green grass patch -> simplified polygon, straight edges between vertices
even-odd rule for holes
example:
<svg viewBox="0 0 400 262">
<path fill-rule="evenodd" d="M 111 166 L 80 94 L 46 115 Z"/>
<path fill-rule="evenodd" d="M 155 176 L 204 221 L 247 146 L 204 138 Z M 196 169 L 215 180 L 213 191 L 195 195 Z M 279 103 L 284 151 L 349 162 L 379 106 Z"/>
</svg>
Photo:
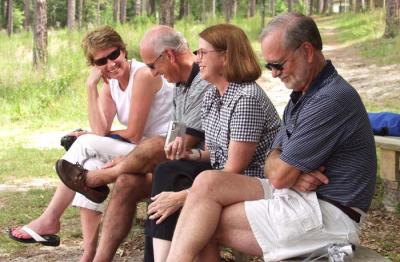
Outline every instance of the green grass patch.
<svg viewBox="0 0 400 262">
<path fill-rule="evenodd" d="M 48 178 L 53 176 L 55 179 L 54 165 L 56 160 L 59 159 L 63 152 L 63 149 L 45 149 L 25 148 L 21 146 L 14 147 L 8 148 L 0 152 L 0 161 L 3 165 L 0 165 L 0 183 L 11 184 L 23 184 L 24 181 L 36 178 Z"/>
<path fill-rule="evenodd" d="M 381 66 L 389 65 L 394 64 L 398 64 L 400 60 L 400 36 L 394 38 L 382 38 L 374 39 L 362 43 L 357 45 L 360 54 L 371 62 Z"/>
<path fill-rule="evenodd" d="M 379 9 L 375 11 L 362 13 L 351 13 L 353 12 L 337 14 L 330 16 L 316 18 L 317 24 L 321 30 L 335 30 L 334 34 L 324 35 L 324 42 L 335 42 L 340 44 L 347 43 L 361 42 L 363 41 L 380 38 L 382 36 L 384 29 L 384 13 L 382 9 Z"/>
</svg>

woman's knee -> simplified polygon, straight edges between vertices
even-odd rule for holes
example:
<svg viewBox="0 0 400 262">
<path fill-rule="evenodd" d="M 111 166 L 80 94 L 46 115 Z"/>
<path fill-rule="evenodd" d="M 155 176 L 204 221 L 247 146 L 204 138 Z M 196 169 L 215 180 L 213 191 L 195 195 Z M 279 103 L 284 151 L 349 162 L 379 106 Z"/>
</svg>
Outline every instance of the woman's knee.
<svg viewBox="0 0 400 262">
<path fill-rule="evenodd" d="M 192 191 L 202 195 L 208 195 L 216 189 L 219 185 L 218 180 L 219 177 L 218 172 L 220 171 L 212 170 L 208 170 L 200 173 L 196 178 L 190 191 L 192 192 Z"/>
</svg>

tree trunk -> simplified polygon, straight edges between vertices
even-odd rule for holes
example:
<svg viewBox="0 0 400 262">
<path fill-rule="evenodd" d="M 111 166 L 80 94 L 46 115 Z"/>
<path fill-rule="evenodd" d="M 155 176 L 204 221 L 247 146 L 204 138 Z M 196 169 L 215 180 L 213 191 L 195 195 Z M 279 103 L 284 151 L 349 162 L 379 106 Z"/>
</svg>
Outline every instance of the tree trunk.
<svg viewBox="0 0 400 262">
<path fill-rule="evenodd" d="M 216 15 L 216 0 L 212 0 L 212 17 L 214 18 Z"/>
<path fill-rule="evenodd" d="M 363 0 L 355 0 L 355 12 L 357 13 L 361 11 L 362 9 L 362 3 L 361 1 Z"/>
<path fill-rule="evenodd" d="M 33 44 L 33 65 L 35 69 L 41 69 L 47 66 L 47 61 L 48 57 L 47 48 L 47 5 L 46 0 L 36 0 L 35 9 L 35 16 L 33 37 L 34 39 Z"/>
<path fill-rule="evenodd" d="M 120 0 L 120 23 L 123 24 L 126 22 L 126 12 L 127 0 Z"/>
<path fill-rule="evenodd" d="M 2 8 L 3 14 L 2 12 L 3 18 L 5 18 L 6 20 L 7 16 L 7 2 L 8 1 L 4 0 L 2 4 Z"/>
<path fill-rule="evenodd" d="M 323 14 L 327 14 L 329 10 L 329 7 L 328 0 L 323 0 L 323 4 L 321 13 Z"/>
<path fill-rule="evenodd" d="M 386 23 L 384 35 L 385 38 L 393 38 L 399 35 L 400 35 L 400 0 L 387 0 L 386 5 Z"/>
<path fill-rule="evenodd" d="M 232 14 L 233 12 L 233 17 L 236 17 L 237 14 L 238 2 L 237 0 L 233 0 L 233 9 Z"/>
<path fill-rule="evenodd" d="M 113 20 L 116 24 L 118 22 L 119 14 L 119 9 L 120 1 L 118 0 L 113 0 Z"/>
<path fill-rule="evenodd" d="M 173 27 L 174 25 L 174 4 L 175 0 L 160 0 L 160 11 L 159 24 L 163 25 L 167 25 Z"/>
<path fill-rule="evenodd" d="M 261 29 L 263 29 L 265 25 L 265 15 L 266 17 L 265 11 L 266 7 L 265 9 L 265 0 L 261 0 L 260 4 L 261 6 L 261 11 L 260 9 L 261 15 Z"/>
<path fill-rule="evenodd" d="M 375 1 L 373 0 L 369 0 L 369 10 L 375 10 Z"/>
<path fill-rule="evenodd" d="M 67 5 L 67 26 L 69 30 L 73 30 L 73 29 L 75 25 L 75 0 L 68 0 Z"/>
<path fill-rule="evenodd" d="M 97 0 L 96 15 L 96 24 L 99 25 L 100 23 L 100 16 L 101 18 L 100 14 L 101 12 L 100 8 L 101 4 L 100 1 L 102 0 Z"/>
<path fill-rule="evenodd" d="M 308 9 L 308 16 L 314 15 L 313 14 L 313 9 L 314 1 L 313 0 L 309 0 L 308 3 L 309 4 Z"/>
<path fill-rule="evenodd" d="M 256 1 L 257 0 L 248 0 L 247 13 L 247 15 L 248 19 L 249 17 L 253 17 L 255 15 Z"/>
<path fill-rule="evenodd" d="M 202 10 L 201 19 L 202 23 L 205 23 L 206 19 L 207 12 L 206 9 L 206 0 L 202 0 Z"/>
<path fill-rule="evenodd" d="M 31 21 L 30 3 L 30 0 L 24 0 L 24 20 L 23 24 L 25 32 L 26 31 L 30 31 Z"/>
<path fill-rule="evenodd" d="M 142 4 L 141 0 L 135 0 L 135 6 L 134 11 L 135 9 L 134 15 L 136 16 L 140 16 L 142 13 Z"/>
<path fill-rule="evenodd" d="M 271 12 L 271 16 L 275 16 L 275 0 L 270 0 L 271 2 L 270 10 Z"/>
<path fill-rule="evenodd" d="M 7 35 L 10 36 L 13 32 L 13 14 L 12 9 L 13 11 L 13 0 L 7 0 L 7 16 L 6 14 L 7 20 Z"/>
<path fill-rule="evenodd" d="M 188 0 L 180 0 L 179 12 L 178 19 L 182 19 L 183 17 L 187 17 L 188 15 Z M 202 8 L 204 5 L 204 0 L 203 0 L 202 4 Z"/>
<path fill-rule="evenodd" d="M 288 12 L 292 12 L 293 10 L 293 0 L 288 0 Z"/>
<path fill-rule="evenodd" d="M 155 14 L 155 0 L 148 0 L 146 7 L 146 11 L 147 15 L 152 16 Z"/>
<path fill-rule="evenodd" d="M 224 0 L 223 4 L 223 8 L 225 19 L 225 20 L 228 24 L 231 20 L 233 15 L 234 1 L 235 0 Z"/>
<path fill-rule="evenodd" d="M 84 0 L 79 0 L 78 3 L 78 24 L 79 28 L 82 28 L 83 26 L 83 5 Z"/>
<path fill-rule="evenodd" d="M 324 8 L 324 0 L 318 0 L 317 5 L 317 10 L 319 11 L 316 11 L 320 14 L 323 12 Z"/>
</svg>

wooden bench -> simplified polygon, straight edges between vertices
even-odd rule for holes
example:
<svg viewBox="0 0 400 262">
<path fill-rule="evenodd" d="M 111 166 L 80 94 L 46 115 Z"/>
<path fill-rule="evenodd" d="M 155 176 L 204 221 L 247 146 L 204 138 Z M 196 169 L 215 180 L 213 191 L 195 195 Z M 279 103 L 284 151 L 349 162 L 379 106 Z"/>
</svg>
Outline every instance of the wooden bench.
<svg viewBox="0 0 400 262">
<path fill-rule="evenodd" d="M 375 251 L 366 247 L 358 246 L 357 246 L 355 252 L 354 250 L 352 261 L 355 262 L 390 262 L 390 260 L 380 255 Z M 252 259 L 241 253 L 240 252 L 238 256 L 234 252 L 235 260 L 237 262 L 255 261 L 253 256 Z M 293 258 L 291 259 L 281 261 L 283 262 L 300 262 L 304 261 L 304 258 Z M 328 261 L 328 259 L 329 258 L 325 257 L 318 260 L 316 261 Z"/>
<path fill-rule="evenodd" d="M 400 137 L 380 136 L 375 136 L 375 142 L 377 147 L 379 147 L 380 155 L 380 176 L 383 181 L 384 188 L 384 192 L 383 203 L 386 209 L 393 212 L 396 208 L 400 202 L 400 169 L 399 165 L 400 159 Z"/>
<path fill-rule="evenodd" d="M 354 252 L 353 257 L 351 261 L 356 262 L 390 262 L 390 260 L 378 254 L 378 253 L 371 249 L 365 247 L 359 246 L 358 246 Z M 285 260 L 282 262 L 301 262 L 305 259 L 293 259 Z M 328 258 L 324 257 L 316 261 L 328 261 Z"/>
</svg>

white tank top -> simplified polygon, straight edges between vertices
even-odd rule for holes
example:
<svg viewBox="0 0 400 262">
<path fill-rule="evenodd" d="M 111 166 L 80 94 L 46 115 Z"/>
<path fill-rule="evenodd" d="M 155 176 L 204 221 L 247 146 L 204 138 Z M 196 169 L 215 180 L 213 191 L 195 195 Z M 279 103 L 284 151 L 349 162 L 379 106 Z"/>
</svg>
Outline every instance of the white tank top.
<svg viewBox="0 0 400 262">
<path fill-rule="evenodd" d="M 148 137 L 156 135 L 165 134 L 167 131 L 169 121 L 171 120 L 173 107 L 172 101 L 173 97 L 173 85 L 169 83 L 163 78 L 162 79 L 163 83 L 161 88 L 155 95 L 144 129 L 144 137 Z M 129 115 L 131 102 L 132 90 L 134 88 L 133 84 L 133 80 L 138 69 L 139 69 L 147 65 L 134 60 L 130 62 L 131 64 L 130 75 L 128 85 L 125 90 L 121 90 L 118 81 L 114 79 L 109 80 L 109 84 L 112 98 L 115 103 L 117 111 L 117 117 L 120 123 L 126 126 L 128 126 Z"/>
</svg>

